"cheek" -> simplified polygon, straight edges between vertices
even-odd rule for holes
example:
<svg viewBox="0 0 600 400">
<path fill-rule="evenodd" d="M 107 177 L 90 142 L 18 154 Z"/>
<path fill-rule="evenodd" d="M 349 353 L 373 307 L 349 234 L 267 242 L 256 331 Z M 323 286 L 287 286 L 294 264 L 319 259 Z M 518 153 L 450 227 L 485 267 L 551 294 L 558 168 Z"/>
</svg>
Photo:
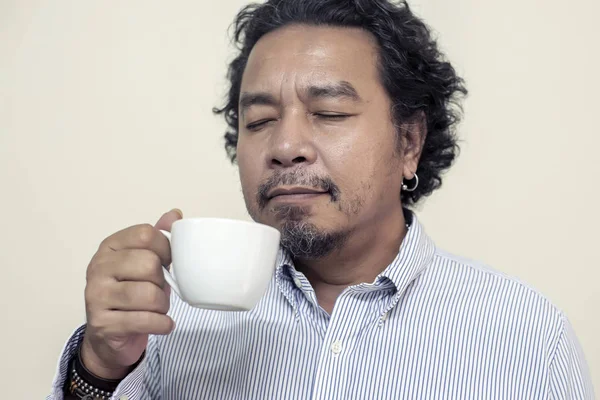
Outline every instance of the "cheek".
<svg viewBox="0 0 600 400">
<path fill-rule="evenodd" d="M 389 164 L 392 152 L 388 151 L 389 145 L 371 136 L 368 132 L 354 137 L 347 137 L 334 143 L 328 150 L 324 158 L 327 169 L 337 176 L 339 183 L 349 187 L 362 185 L 361 181 L 366 181 L 377 178 L 383 171 L 388 171 L 390 167 Z"/>
<path fill-rule="evenodd" d="M 238 171 L 243 194 L 247 204 L 254 203 L 256 202 L 255 197 L 259 183 L 258 161 L 252 157 L 248 157 L 244 152 L 238 152 L 237 162 L 238 166 Z"/>
<path fill-rule="evenodd" d="M 380 134 L 365 140 L 355 140 L 332 164 L 332 175 L 347 201 L 358 197 L 364 205 L 380 201 L 389 196 L 398 197 L 395 193 L 399 193 L 402 173 L 401 163 L 395 152 L 394 142 L 386 139 Z"/>
</svg>

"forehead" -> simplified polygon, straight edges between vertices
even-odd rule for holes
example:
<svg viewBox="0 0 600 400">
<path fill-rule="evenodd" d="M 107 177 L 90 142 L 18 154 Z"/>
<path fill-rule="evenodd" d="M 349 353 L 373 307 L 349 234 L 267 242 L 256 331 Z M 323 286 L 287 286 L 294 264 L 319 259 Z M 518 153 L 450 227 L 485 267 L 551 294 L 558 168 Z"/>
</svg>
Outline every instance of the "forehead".
<svg viewBox="0 0 600 400">
<path fill-rule="evenodd" d="M 377 62 L 377 48 L 375 39 L 370 33 L 358 28 L 319 27 L 304 25 L 291 25 L 271 32 L 261 38 L 251 52 L 242 81 L 242 91 L 251 91 L 255 90 L 270 91 L 281 90 L 286 84 L 292 84 L 297 88 L 301 89 L 315 83 L 335 80 L 351 82 L 360 92 L 361 86 L 378 83 Z"/>
</svg>

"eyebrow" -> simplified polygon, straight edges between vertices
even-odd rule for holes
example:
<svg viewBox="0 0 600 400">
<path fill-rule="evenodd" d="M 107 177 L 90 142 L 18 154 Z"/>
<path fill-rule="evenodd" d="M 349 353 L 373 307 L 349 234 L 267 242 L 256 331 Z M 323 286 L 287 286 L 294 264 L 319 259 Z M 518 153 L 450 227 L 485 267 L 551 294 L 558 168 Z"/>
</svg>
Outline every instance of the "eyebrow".
<svg viewBox="0 0 600 400">
<path fill-rule="evenodd" d="M 352 84 L 346 81 L 340 81 L 335 83 L 322 85 L 312 85 L 307 88 L 308 97 L 312 99 L 321 99 L 328 98 L 332 99 L 339 98 L 346 98 L 356 102 L 361 102 L 362 99 Z M 247 109 L 256 105 L 273 106 L 277 106 L 279 103 L 274 96 L 266 92 L 244 92 L 240 94 L 239 107 L 239 112 L 243 115 Z"/>
<path fill-rule="evenodd" d="M 242 114 L 249 108 L 255 105 L 259 105 L 274 106 L 278 104 L 277 100 L 271 94 L 264 92 L 259 92 L 253 93 L 245 92 L 241 94 L 239 102 L 239 110 Z"/>
<path fill-rule="evenodd" d="M 354 101 L 358 102 L 362 101 L 362 100 L 357 91 L 352 84 L 346 81 L 341 81 L 332 84 L 320 85 L 313 85 L 308 88 L 308 93 L 309 97 L 314 98 L 347 98 Z"/>
</svg>

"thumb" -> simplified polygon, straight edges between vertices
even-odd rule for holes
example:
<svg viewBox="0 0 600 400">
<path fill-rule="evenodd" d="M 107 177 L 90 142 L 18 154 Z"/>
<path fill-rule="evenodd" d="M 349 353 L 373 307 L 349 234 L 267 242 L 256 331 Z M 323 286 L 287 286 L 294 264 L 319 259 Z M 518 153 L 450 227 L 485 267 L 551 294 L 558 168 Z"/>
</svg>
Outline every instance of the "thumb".
<svg viewBox="0 0 600 400">
<path fill-rule="evenodd" d="M 183 218 L 183 212 L 178 209 L 174 209 L 162 215 L 161 217 L 155 225 L 155 228 L 168 231 L 171 231 L 171 227 L 174 222 Z"/>
</svg>

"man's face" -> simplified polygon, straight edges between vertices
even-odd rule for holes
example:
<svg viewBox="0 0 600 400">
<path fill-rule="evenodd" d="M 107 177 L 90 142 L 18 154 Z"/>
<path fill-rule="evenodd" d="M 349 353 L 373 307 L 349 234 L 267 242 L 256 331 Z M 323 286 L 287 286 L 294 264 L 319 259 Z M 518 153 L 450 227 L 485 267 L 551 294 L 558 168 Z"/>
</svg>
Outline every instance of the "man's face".
<svg viewBox="0 0 600 400">
<path fill-rule="evenodd" d="M 356 232 L 367 231 L 383 221 L 393 208 L 400 208 L 400 187 L 403 176 L 403 161 L 397 150 L 397 132 L 390 113 L 390 100 L 380 81 L 377 65 L 377 49 L 374 40 L 367 32 L 355 29 L 293 25 L 274 31 L 260 39 L 252 51 L 244 73 L 241 88 L 237 153 L 241 182 L 247 209 L 254 220 L 278 228 L 282 233 L 282 244 L 297 257 L 320 258 L 343 246 L 349 236 Z"/>
</svg>

